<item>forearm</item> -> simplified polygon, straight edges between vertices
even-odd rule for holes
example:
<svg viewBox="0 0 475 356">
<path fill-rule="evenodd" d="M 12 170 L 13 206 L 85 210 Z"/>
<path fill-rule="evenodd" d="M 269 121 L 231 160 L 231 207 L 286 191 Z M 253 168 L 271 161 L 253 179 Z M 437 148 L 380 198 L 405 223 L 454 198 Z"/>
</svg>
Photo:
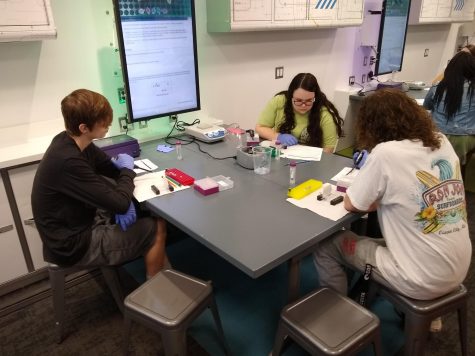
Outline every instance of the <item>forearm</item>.
<svg viewBox="0 0 475 356">
<path fill-rule="evenodd" d="M 360 210 L 355 207 L 354 206 L 351 201 L 347 194 L 344 197 L 344 206 L 347 211 L 356 212 L 369 212 L 376 211 L 378 206 L 378 202 L 376 201 L 371 204 L 367 210 Z"/>
<path fill-rule="evenodd" d="M 261 139 L 262 138 L 268 140 L 276 140 L 278 136 L 278 133 L 273 130 L 275 129 L 268 127 L 267 127 L 257 124 L 255 128 L 255 130 Z"/>
</svg>

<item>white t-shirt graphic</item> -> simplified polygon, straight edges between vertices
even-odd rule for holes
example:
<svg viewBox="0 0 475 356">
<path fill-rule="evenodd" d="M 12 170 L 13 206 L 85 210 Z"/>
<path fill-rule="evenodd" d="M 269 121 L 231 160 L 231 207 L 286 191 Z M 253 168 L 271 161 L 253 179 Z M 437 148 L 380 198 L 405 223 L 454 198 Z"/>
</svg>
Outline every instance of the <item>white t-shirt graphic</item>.
<svg viewBox="0 0 475 356">
<path fill-rule="evenodd" d="M 347 193 L 354 207 L 365 212 L 374 201 L 379 201 L 378 218 L 387 247 L 379 247 L 376 252 L 377 268 L 390 283 L 403 294 L 416 299 L 431 299 L 451 291 L 464 280 L 470 263 L 472 250 L 467 223 L 465 194 L 460 172 L 459 161 L 447 138 L 443 135 L 441 149 L 433 151 L 429 148 L 423 147 L 422 142 L 406 140 L 385 142 L 377 145 L 368 157 L 367 161 Z"/>
</svg>

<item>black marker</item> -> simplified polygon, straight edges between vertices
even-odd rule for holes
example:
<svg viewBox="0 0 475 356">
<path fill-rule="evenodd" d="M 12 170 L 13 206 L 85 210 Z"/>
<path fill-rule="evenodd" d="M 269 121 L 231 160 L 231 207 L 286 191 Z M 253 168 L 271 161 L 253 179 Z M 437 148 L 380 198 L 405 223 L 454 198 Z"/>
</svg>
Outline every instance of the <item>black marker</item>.
<svg viewBox="0 0 475 356">
<path fill-rule="evenodd" d="M 154 185 L 151 185 L 151 190 L 157 195 L 161 194 L 160 193 L 159 189 Z"/>
<path fill-rule="evenodd" d="M 336 205 L 340 203 L 344 200 L 343 196 L 339 196 L 335 198 L 330 201 L 331 206 L 332 205 Z"/>
</svg>

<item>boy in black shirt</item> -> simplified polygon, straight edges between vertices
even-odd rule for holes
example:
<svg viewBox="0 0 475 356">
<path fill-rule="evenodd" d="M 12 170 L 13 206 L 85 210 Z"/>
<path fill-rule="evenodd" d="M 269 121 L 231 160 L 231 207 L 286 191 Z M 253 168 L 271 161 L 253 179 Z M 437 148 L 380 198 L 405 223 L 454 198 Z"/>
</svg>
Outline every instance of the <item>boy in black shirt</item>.
<svg viewBox="0 0 475 356">
<path fill-rule="evenodd" d="M 133 158 L 122 153 L 117 159 L 112 159 L 92 143 L 93 139 L 104 137 L 112 121 L 112 109 L 106 98 L 100 94 L 84 89 L 78 89 L 67 96 L 60 102 L 66 130 L 55 136 L 41 161 L 33 183 L 32 200 L 32 207 L 36 225 L 43 243 L 43 253 L 45 260 L 62 266 L 80 265 L 85 266 L 117 265 L 143 255 L 145 260 L 147 276 L 152 276 L 162 269 L 166 259 L 165 249 L 166 231 L 166 223 L 163 219 L 147 217 L 137 219 L 135 207 L 132 201 L 134 186 Z M 114 183 L 104 177 L 112 178 Z"/>
</svg>

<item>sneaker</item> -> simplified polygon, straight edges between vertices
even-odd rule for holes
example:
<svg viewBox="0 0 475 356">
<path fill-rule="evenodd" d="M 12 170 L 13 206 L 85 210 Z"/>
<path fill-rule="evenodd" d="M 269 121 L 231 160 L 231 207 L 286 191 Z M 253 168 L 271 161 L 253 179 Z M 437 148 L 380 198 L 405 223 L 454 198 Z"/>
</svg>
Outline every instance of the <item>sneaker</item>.
<svg viewBox="0 0 475 356">
<path fill-rule="evenodd" d="M 435 318 L 437 319 L 432 320 L 430 327 L 430 332 L 435 333 L 441 332 L 442 328 L 442 321 L 441 317 Z"/>
</svg>

